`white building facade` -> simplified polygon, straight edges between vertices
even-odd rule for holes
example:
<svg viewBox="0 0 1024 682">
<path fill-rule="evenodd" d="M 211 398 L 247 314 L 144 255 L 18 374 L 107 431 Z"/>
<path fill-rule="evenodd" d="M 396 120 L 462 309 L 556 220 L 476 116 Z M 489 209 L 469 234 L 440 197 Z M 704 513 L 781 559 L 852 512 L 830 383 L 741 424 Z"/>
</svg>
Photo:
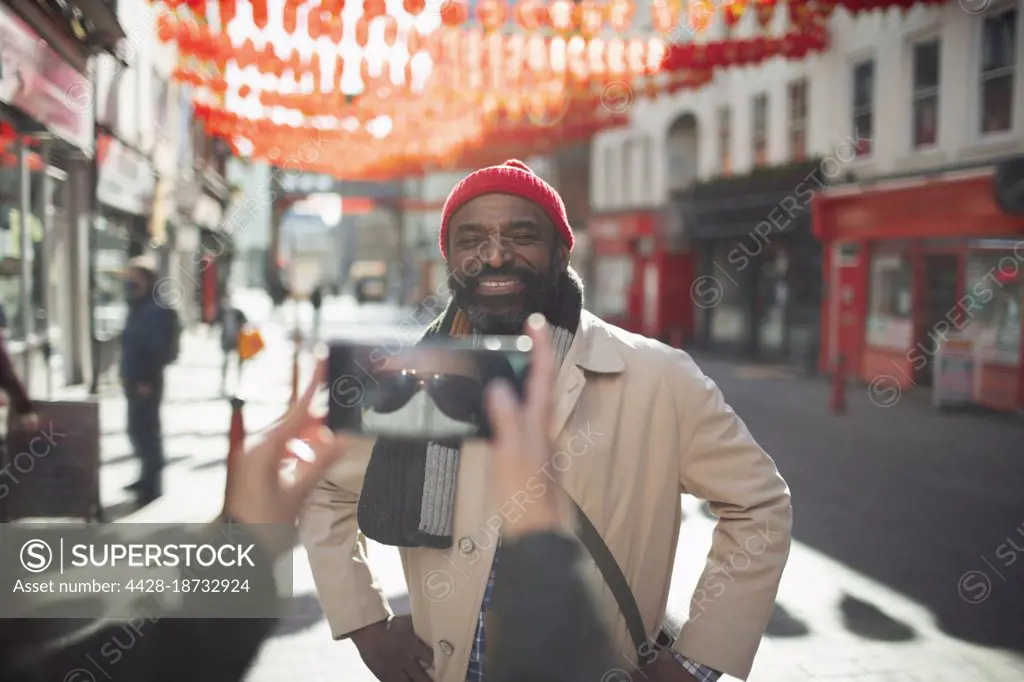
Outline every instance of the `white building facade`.
<svg viewBox="0 0 1024 682">
<path fill-rule="evenodd" d="M 631 125 L 597 135 L 592 144 L 591 188 L 597 281 L 613 281 L 630 291 L 606 315 L 647 307 L 655 319 L 674 310 L 643 286 L 645 256 L 624 246 L 601 270 L 601 233 L 628 242 L 625 216 L 652 213 L 655 233 L 667 234 L 675 252 L 689 254 L 691 294 L 674 305 L 693 306 L 684 336 L 699 344 L 733 348 L 752 356 L 779 355 L 802 362 L 824 342 L 812 311 L 820 310 L 823 274 L 830 262 L 812 233 L 812 214 L 831 192 L 862 192 L 896 174 L 915 176 L 950 167 L 987 165 L 1003 157 L 1024 152 L 1024 49 L 1020 43 L 1024 24 L 1019 0 L 966 7 L 957 3 L 852 16 L 838 9 L 830 19 L 831 44 L 826 52 L 795 61 L 776 59 L 761 66 L 723 70 L 703 89 L 631 104 Z M 733 35 L 757 32 L 756 19 L 749 11 Z M 782 32 L 786 13 L 776 10 L 772 32 Z M 699 39 L 712 39 L 718 23 Z M 636 326 L 644 329 L 647 319 L 640 313 Z"/>
</svg>

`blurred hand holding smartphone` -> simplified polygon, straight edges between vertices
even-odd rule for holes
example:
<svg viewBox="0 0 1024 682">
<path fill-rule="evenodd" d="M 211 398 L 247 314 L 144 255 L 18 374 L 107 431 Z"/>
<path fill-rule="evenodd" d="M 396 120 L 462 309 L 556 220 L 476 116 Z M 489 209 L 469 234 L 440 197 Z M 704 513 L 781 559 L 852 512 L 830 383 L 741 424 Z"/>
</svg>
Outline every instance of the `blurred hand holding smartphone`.
<svg viewBox="0 0 1024 682">
<path fill-rule="evenodd" d="M 505 379 L 522 398 L 534 341 L 527 336 L 458 339 L 443 337 L 424 340 L 416 345 L 404 344 L 393 338 L 379 343 L 338 339 L 328 344 L 329 400 L 326 425 L 336 433 L 409 440 L 488 439 L 493 433 L 484 405 L 485 387 L 496 378 Z"/>
</svg>

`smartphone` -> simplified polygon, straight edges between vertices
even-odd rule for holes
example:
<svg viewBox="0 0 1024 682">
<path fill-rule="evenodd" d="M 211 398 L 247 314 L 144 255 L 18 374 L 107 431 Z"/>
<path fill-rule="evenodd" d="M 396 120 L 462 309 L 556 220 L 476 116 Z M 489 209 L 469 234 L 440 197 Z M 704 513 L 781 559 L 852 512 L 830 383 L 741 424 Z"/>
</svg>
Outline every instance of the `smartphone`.
<svg viewBox="0 0 1024 682">
<path fill-rule="evenodd" d="M 525 380 L 529 370 L 532 342 L 528 336 L 492 336 L 473 339 L 429 338 L 415 345 L 403 344 L 395 339 L 379 343 L 360 341 L 334 340 L 328 344 L 329 401 L 326 424 L 335 432 L 407 440 L 487 439 L 493 434 L 484 406 L 484 391 L 488 383 L 499 377 L 508 381 L 520 397 L 524 395 Z"/>
</svg>

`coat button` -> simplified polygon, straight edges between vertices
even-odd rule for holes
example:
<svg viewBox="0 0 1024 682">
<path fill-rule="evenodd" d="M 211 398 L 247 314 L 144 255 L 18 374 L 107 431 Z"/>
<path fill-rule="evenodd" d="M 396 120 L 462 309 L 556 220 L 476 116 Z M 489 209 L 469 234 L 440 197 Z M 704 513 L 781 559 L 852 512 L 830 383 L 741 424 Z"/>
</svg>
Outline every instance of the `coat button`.
<svg viewBox="0 0 1024 682">
<path fill-rule="evenodd" d="M 470 537 L 464 537 L 459 540 L 459 549 L 462 554 L 468 554 L 472 552 L 475 548 L 475 543 Z"/>
<path fill-rule="evenodd" d="M 449 656 L 453 654 L 454 648 L 452 644 L 445 640 L 441 640 L 439 643 L 439 647 L 442 653 Z"/>
</svg>

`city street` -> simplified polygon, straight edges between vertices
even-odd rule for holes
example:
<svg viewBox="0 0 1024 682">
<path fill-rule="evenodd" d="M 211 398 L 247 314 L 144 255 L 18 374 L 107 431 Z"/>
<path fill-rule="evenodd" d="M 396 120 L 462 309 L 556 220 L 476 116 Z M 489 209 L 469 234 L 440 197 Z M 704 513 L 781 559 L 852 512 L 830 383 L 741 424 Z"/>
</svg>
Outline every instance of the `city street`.
<svg viewBox="0 0 1024 682">
<path fill-rule="evenodd" d="M 922 395 L 908 392 L 889 408 L 874 406 L 865 387 L 850 385 L 848 413 L 837 417 L 828 412 L 829 384 L 776 371 L 758 371 L 719 360 L 698 357 L 701 366 L 719 383 L 729 401 L 777 463 L 792 487 L 795 513 L 795 541 L 774 616 L 750 678 L 754 682 L 829 679 L 843 680 L 1016 681 L 1024 679 L 1024 564 L 1010 542 L 1024 548 L 1024 464 L 1020 457 L 1024 423 L 1019 418 L 937 414 Z M 217 335 L 186 335 L 180 360 L 170 369 L 164 424 L 169 459 L 164 497 L 146 508 L 127 514 L 122 486 L 133 479 L 136 471 L 124 432 L 124 401 L 114 393 L 103 398 L 103 501 L 123 521 L 202 521 L 219 513 L 230 410 L 220 394 L 220 354 Z M 300 549 L 294 556 L 294 589 L 286 617 L 249 675 L 250 682 L 286 680 L 372 682 L 351 642 L 333 642 L 319 609 L 305 557 Z M 290 384 L 292 312 L 287 307 L 273 315 L 262 293 L 239 292 L 234 300 L 252 320 L 260 321 L 268 348 L 247 370 L 239 392 L 247 399 L 245 418 L 250 436 L 273 420 L 287 404 Z M 414 324 L 409 313 L 378 304 L 360 307 L 345 297 L 325 301 L 320 338 L 342 334 L 370 339 L 392 336 Z M 685 515 L 671 599 L 672 609 L 685 609 L 709 547 L 712 524 L 696 499 L 683 499 Z M 371 561 L 379 581 L 397 609 L 405 608 L 407 590 L 396 550 L 371 545 Z M 312 310 L 305 306 L 299 316 L 307 338 Z M 307 374 L 311 356 L 304 354 Z"/>
</svg>

